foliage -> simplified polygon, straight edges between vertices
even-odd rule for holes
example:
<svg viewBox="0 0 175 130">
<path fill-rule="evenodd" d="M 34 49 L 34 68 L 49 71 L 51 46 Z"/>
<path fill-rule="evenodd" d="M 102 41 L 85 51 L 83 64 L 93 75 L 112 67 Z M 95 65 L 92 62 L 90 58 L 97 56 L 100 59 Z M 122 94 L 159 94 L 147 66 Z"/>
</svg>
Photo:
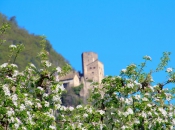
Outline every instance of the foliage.
<svg viewBox="0 0 175 130">
<path fill-rule="evenodd" d="M 138 66 L 132 64 L 123 69 L 122 70 L 119 76 L 109 76 L 103 79 L 101 84 L 94 83 L 90 99 L 90 103 L 86 105 L 77 105 L 76 107 L 68 106 L 68 107 L 61 105 L 61 98 L 64 88 L 60 82 L 55 77 L 56 72 L 59 75 L 64 73 L 70 69 L 70 66 L 65 67 L 63 73 L 60 67 L 53 67 L 48 58 L 48 54 L 45 48 L 45 44 L 46 40 L 42 37 L 41 42 L 42 49 L 39 55 L 41 62 L 40 70 L 31 63 L 22 71 L 19 71 L 17 65 L 10 62 L 8 63 L 3 63 L 0 67 L 0 93 L 1 97 L 0 102 L 0 124 L 2 129 L 20 129 L 24 130 L 28 129 L 41 130 L 57 130 L 106 130 L 110 129 L 115 130 L 141 130 L 145 130 L 149 129 L 156 130 L 164 130 L 175 129 L 175 107 L 172 103 L 175 91 L 173 87 L 172 91 L 165 88 L 166 85 L 175 82 L 175 73 L 172 68 L 168 68 L 166 67 L 169 60 L 169 52 L 165 52 L 160 63 L 155 71 L 151 70 L 148 74 L 143 71 L 147 61 L 151 60 L 151 56 L 144 56 L 143 58 L 145 61 Z M 162 70 L 163 69 L 167 69 L 165 71 L 168 75 L 168 80 L 162 83 L 154 84 L 152 74 Z M 14 45 L 9 45 L 10 53 L 9 57 L 10 61 L 15 61 L 11 56 L 12 54 L 16 55 L 18 52 L 18 46 Z"/>
<path fill-rule="evenodd" d="M 89 79 L 88 78 L 87 82 L 93 82 L 93 80 Z"/>
<path fill-rule="evenodd" d="M 78 105 L 83 103 L 82 99 L 84 98 L 82 97 L 80 97 L 80 92 L 83 87 L 83 84 L 79 84 L 81 85 L 73 87 L 68 87 L 67 86 L 66 91 L 67 92 L 63 93 L 61 100 L 62 98 L 62 104 L 65 106 L 73 106 L 74 107 Z"/>
<path fill-rule="evenodd" d="M 9 47 L 10 51 L 8 63 L 3 63 L 0 67 L 0 93 L 2 98 L 0 100 L 0 122 L 1 126 L 5 129 L 53 129 L 54 125 L 56 124 L 55 120 L 56 120 L 54 115 L 60 106 L 61 101 L 60 94 L 64 91 L 64 87 L 55 79 L 55 74 L 61 74 L 61 67 L 52 67 L 51 69 L 52 64 L 48 60 L 48 54 L 45 48 L 45 44 L 46 40 L 41 36 L 41 44 L 42 48 L 39 54 L 40 59 L 41 63 L 40 69 L 37 69 L 34 64 L 30 63 L 25 69 L 24 71 L 20 72 L 18 70 L 18 66 L 14 63 L 16 59 L 16 55 L 20 52 L 18 51 L 22 49 L 20 45 L 10 45 Z M 67 70 L 70 70 L 70 66 L 67 64 Z M 15 55 L 14 60 L 11 60 L 13 55 Z"/>
<path fill-rule="evenodd" d="M 73 87 L 72 88 L 76 95 L 80 96 L 80 92 L 83 87 L 83 84 L 79 84 L 81 85 Z"/>
<path fill-rule="evenodd" d="M 25 29 L 18 26 L 16 20 L 14 16 L 7 20 L 6 16 L 0 13 L 0 26 L 2 26 L 0 32 L 1 30 L 0 39 L 1 39 L 0 44 L 1 45 L 0 52 L 0 64 L 5 63 L 3 62 L 8 62 L 7 60 L 9 55 L 8 50 L 8 46 L 12 44 L 14 45 L 18 45 L 21 44 L 25 46 L 25 50 L 24 48 L 23 51 L 20 52 L 20 54 L 16 60 L 16 64 L 19 66 L 19 70 L 24 70 L 28 63 L 30 62 L 34 64 L 35 64 L 36 68 L 40 66 L 40 62 L 39 58 L 36 58 L 38 53 L 39 51 L 40 53 L 40 36 L 35 35 L 33 34 L 29 34 Z M 46 51 L 47 51 L 49 55 L 48 56 L 50 61 L 55 67 L 58 66 L 62 67 L 66 65 L 68 62 L 61 55 L 54 51 L 51 45 L 47 39 L 46 42 Z M 2 43 L 6 43 L 3 45 L 2 47 Z M 4 33 L 5 31 L 6 33 L 6 34 Z M 15 56 L 11 57 L 14 58 L 14 57 Z M 4 25 L 2 24 L 5 23 Z M 10 28 L 12 29 L 7 29 Z"/>
<path fill-rule="evenodd" d="M 62 98 L 62 105 L 67 106 L 73 106 L 74 107 L 80 104 L 82 104 L 82 100 L 83 98 L 79 96 L 79 94 L 77 90 L 75 91 L 74 87 L 69 87 L 65 89 L 67 90 L 65 91 L 67 92 L 63 93 L 61 100 Z"/>
<path fill-rule="evenodd" d="M 138 66 L 132 64 L 126 67 L 126 69 L 122 69 L 120 76 L 113 77 L 109 76 L 102 80 L 101 89 L 98 85 L 94 84 L 94 88 L 92 91 L 90 102 L 90 105 L 84 106 L 78 105 L 70 114 L 69 110 L 65 110 L 64 115 L 64 119 L 67 119 L 67 122 L 71 122 L 70 126 L 66 124 L 66 128 L 74 129 L 78 127 L 80 129 L 116 129 L 152 129 L 175 129 L 175 108 L 171 101 L 174 97 L 174 89 L 170 90 L 164 88 L 166 84 L 174 83 L 175 79 L 174 77 L 175 73 L 172 68 L 166 68 L 166 66 L 169 60 L 169 57 L 166 57 L 171 53 L 167 52 L 164 52 L 161 61 L 156 70 L 162 70 L 162 68 L 165 68 L 169 78 L 166 82 L 153 85 L 154 83 L 151 74 L 159 71 L 152 71 L 152 70 L 148 73 L 143 72 L 147 61 L 151 60 L 151 57 L 145 56 L 142 58 L 146 61 Z"/>
</svg>

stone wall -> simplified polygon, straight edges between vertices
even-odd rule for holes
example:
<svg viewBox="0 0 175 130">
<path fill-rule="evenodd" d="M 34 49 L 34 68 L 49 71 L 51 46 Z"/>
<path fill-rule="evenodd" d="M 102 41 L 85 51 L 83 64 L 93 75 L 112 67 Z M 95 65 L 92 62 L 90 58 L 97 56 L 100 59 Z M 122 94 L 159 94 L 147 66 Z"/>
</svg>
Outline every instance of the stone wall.
<svg viewBox="0 0 175 130">
<path fill-rule="evenodd" d="M 91 80 L 97 82 L 99 82 L 100 83 L 104 76 L 104 69 L 103 65 L 98 59 L 98 55 L 96 53 L 92 52 L 84 52 L 82 55 L 82 62 L 83 68 L 82 66 L 83 70 L 83 73 L 85 80 Z"/>
<path fill-rule="evenodd" d="M 87 74 L 87 65 L 97 60 L 98 59 L 98 55 L 96 53 L 92 52 L 84 52 L 82 55 L 82 63 L 83 75 L 86 76 Z M 86 77 L 85 76 L 85 78 L 86 78 Z"/>
</svg>

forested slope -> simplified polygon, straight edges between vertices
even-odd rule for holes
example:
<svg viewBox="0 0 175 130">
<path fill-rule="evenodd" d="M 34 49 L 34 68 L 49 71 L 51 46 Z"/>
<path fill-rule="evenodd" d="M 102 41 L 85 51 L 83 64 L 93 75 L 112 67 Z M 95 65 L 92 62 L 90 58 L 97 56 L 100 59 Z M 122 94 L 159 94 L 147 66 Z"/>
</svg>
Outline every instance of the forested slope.
<svg viewBox="0 0 175 130">
<path fill-rule="evenodd" d="M 6 41 L 0 48 L 0 64 L 4 63 L 8 61 L 9 50 L 8 46 L 11 44 L 17 45 L 18 44 L 24 44 L 25 48 L 22 51 L 17 58 L 15 63 L 18 65 L 20 70 L 23 70 L 27 64 L 31 62 L 37 66 L 38 68 L 39 66 L 39 60 L 37 57 L 38 53 L 39 53 L 41 48 L 40 44 L 40 40 L 41 40 L 40 36 L 32 34 L 29 34 L 28 31 L 23 28 L 19 27 L 15 19 L 15 17 L 12 17 L 9 19 L 4 15 L 0 13 L 0 26 L 4 23 L 8 23 L 10 24 L 10 28 L 4 36 L 3 34 L 3 39 L 7 40 Z M 54 64 L 55 66 L 59 66 L 61 67 L 67 63 L 67 62 L 62 55 L 59 54 L 55 51 L 54 50 L 49 42 L 47 40 L 46 49 L 49 53 L 49 58 L 50 62 Z"/>
</svg>

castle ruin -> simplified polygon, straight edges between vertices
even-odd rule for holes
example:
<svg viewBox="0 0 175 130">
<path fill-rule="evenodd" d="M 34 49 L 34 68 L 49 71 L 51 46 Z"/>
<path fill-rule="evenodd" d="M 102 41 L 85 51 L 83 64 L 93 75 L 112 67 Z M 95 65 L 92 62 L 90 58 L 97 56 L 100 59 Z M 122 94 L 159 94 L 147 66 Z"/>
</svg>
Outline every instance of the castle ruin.
<svg viewBox="0 0 175 130">
<path fill-rule="evenodd" d="M 84 87 L 83 88 L 81 92 L 80 90 L 80 95 L 87 98 L 89 90 L 90 89 L 92 88 L 91 84 L 92 82 L 96 82 L 101 83 L 101 81 L 104 77 L 104 67 L 103 63 L 98 60 L 98 55 L 96 53 L 92 52 L 85 52 L 83 53 L 82 54 L 82 75 L 80 72 L 78 75 L 78 73 L 74 71 L 69 74 L 65 76 L 60 78 L 60 81 L 62 81 L 64 86 L 67 87 L 75 87 L 75 85 L 77 86 L 81 84 L 83 84 Z M 77 81 L 77 76 L 80 79 L 78 80 Z"/>
<path fill-rule="evenodd" d="M 85 52 L 83 53 L 82 54 L 82 63 L 83 75 L 86 81 L 87 80 L 91 80 L 95 82 L 99 82 L 100 83 L 104 76 L 104 69 L 103 65 L 98 59 L 98 55 L 96 53 L 92 52 Z"/>
</svg>

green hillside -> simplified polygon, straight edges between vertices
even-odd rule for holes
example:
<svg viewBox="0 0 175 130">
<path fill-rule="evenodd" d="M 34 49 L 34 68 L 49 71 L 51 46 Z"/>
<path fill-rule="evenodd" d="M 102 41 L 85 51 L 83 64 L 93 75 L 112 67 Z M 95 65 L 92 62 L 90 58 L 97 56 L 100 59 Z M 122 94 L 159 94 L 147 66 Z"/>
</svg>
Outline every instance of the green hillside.
<svg viewBox="0 0 175 130">
<path fill-rule="evenodd" d="M 0 65 L 4 63 L 8 62 L 9 50 L 9 45 L 13 44 L 15 45 L 20 44 L 24 44 L 25 48 L 21 51 L 17 58 L 15 62 L 15 64 L 17 64 L 19 68 L 19 70 L 23 70 L 28 64 L 28 63 L 32 63 L 37 67 L 41 66 L 40 65 L 40 60 L 37 56 L 41 49 L 40 43 L 41 39 L 41 37 L 37 35 L 27 33 L 29 32 L 23 28 L 20 28 L 17 23 L 15 19 L 15 17 L 13 17 L 8 20 L 7 17 L 0 13 L 0 27 L 2 27 L 3 23 L 7 23 L 10 25 L 10 29 L 8 29 L 4 35 L 0 36 L 0 40 L 4 39 L 7 41 L 1 45 L 1 41 L 0 44 Z M 82 103 L 82 99 L 79 95 L 78 89 L 81 87 L 79 86 L 75 88 L 69 88 L 66 93 L 62 96 L 63 105 L 70 106 L 75 106 L 81 103 Z M 65 60 L 63 56 L 54 51 L 48 40 L 46 43 L 46 49 L 49 53 L 49 60 L 53 65 L 63 67 L 67 63 L 69 62 Z"/>
<path fill-rule="evenodd" d="M 41 49 L 40 42 L 41 39 L 40 36 L 32 34 L 29 34 L 28 31 L 23 28 L 20 28 L 17 23 L 14 16 L 9 19 L 7 19 L 7 17 L 0 13 L 0 25 L 1 27 L 3 23 L 8 23 L 10 24 L 10 28 L 7 32 L 1 39 L 5 39 L 6 41 L 0 48 L 0 64 L 4 63 L 8 61 L 9 50 L 8 46 L 11 44 L 13 44 L 15 45 L 23 43 L 25 47 L 22 52 L 21 52 L 17 58 L 15 63 L 18 65 L 20 70 L 23 70 L 27 64 L 31 62 L 31 63 L 35 64 L 36 67 L 39 67 L 40 62 L 37 56 Z M 49 58 L 50 62 L 54 64 L 56 66 L 60 66 L 60 67 L 64 66 L 67 62 L 62 55 L 59 54 L 55 51 L 54 50 L 48 40 L 46 44 L 46 49 L 49 53 Z"/>
</svg>

